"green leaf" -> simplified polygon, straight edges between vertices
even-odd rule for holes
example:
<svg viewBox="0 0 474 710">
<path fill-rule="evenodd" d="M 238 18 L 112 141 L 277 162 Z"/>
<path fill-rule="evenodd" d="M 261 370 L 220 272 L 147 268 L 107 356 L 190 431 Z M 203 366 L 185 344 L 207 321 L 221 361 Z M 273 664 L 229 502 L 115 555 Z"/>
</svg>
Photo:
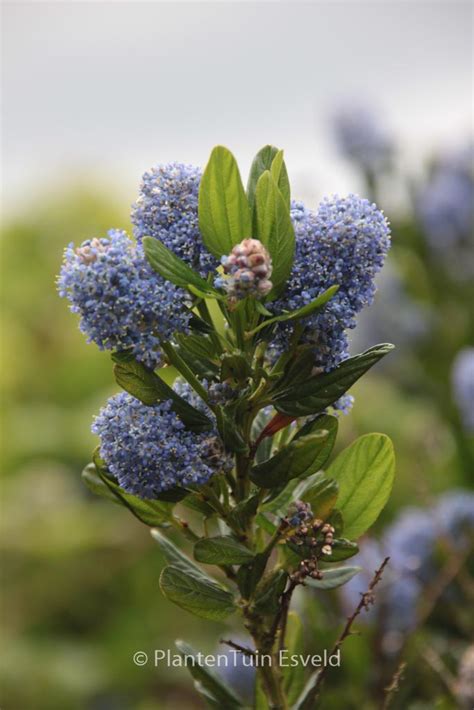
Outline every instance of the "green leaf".
<svg viewBox="0 0 474 710">
<path fill-rule="evenodd" d="M 199 562 L 207 564 L 222 565 L 245 564 L 252 560 L 255 557 L 253 552 L 230 536 L 217 536 L 199 540 L 194 547 L 194 557 Z"/>
<path fill-rule="evenodd" d="M 270 495 L 259 508 L 259 512 L 268 512 L 283 518 L 286 513 L 289 504 L 293 501 L 301 498 L 305 490 L 306 490 L 319 480 L 324 477 L 324 473 L 319 471 L 304 480 L 293 479 L 282 489 L 273 490 Z M 310 486 L 306 485 L 310 482 Z"/>
<path fill-rule="evenodd" d="M 237 428 L 235 422 L 229 417 L 221 406 L 217 406 L 215 410 L 217 428 L 226 448 L 231 452 L 240 453 L 244 453 L 248 451 L 248 447 L 245 442 L 240 432 Z"/>
<path fill-rule="evenodd" d="M 282 569 L 276 569 L 263 577 L 260 581 L 255 591 L 254 600 L 252 606 L 252 610 L 263 615 L 269 615 L 274 613 L 278 610 L 280 597 L 285 589 L 288 577 L 287 573 Z"/>
<path fill-rule="evenodd" d="M 350 566 L 346 567 L 342 567 L 326 569 L 323 572 L 323 578 L 319 580 L 308 577 L 304 580 L 306 585 L 317 589 L 326 590 L 334 589 L 345 584 L 357 574 L 363 568 L 356 566 Z"/>
<path fill-rule="evenodd" d="M 187 366 L 203 379 L 213 379 L 219 372 L 219 361 L 215 351 L 213 342 L 206 336 L 193 334 L 189 335 L 175 333 L 174 339 L 178 345 L 178 353 Z"/>
<path fill-rule="evenodd" d="M 228 517 L 229 523 L 241 529 L 245 529 L 249 522 L 255 515 L 257 511 L 259 500 L 259 494 L 255 494 L 238 503 L 231 511 Z"/>
<path fill-rule="evenodd" d="M 213 255 L 219 258 L 223 255 L 229 254 L 233 246 L 239 243 L 244 239 L 251 237 L 251 213 L 235 158 L 229 150 L 222 146 L 218 146 L 213 149 L 210 159 L 202 177 L 199 192 L 199 225 L 204 244 Z"/>
<path fill-rule="evenodd" d="M 160 576 L 160 589 L 165 597 L 182 608 L 200 617 L 220 621 L 233 613 L 236 609 L 232 594 L 214 582 L 186 573 L 179 567 L 175 565 L 169 565 L 164 568 Z"/>
<path fill-rule="evenodd" d="M 302 494 L 302 500 L 310 504 L 315 517 L 323 520 L 327 520 L 332 512 L 338 498 L 338 482 L 331 478 L 325 477 L 315 483 L 316 484 Z"/>
<path fill-rule="evenodd" d="M 267 248 L 271 256 L 273 268 L 271 279 L 273 287 L 270 297 L 275 297 L 283 288 L 292 270 L 295 246 L 295 236 L 289 210 L 280 191 L 269 171 L 265 171 L 258 180 L 256 193 L 257 228 L 258 238 Z"/>
<path fill-rule="evenodd" d="M 162 344 L 162 348 L 167 357 L 167 359 L 178 371 L 182 376 L 191 386 L 194 390 L 204 402 L 208 402 L 208 392 L 198 379 L 189 365 L 183 360 L 178 351 L 171 343 L 167 342 Z"/>
<path fill-rule="evenodd" d="M 92 493 L 117 503 L 122 503 L 102 479 L 98 472 L 95 463 L 89 463 L 83 470 L 81 474 L 82 480 Z"/>
<path fill-rule="evenodd" d="M 180 287 L 187 288 L 192 285 L 207 297 L 211 297 L 220 296 L 219 292 L 215 289 L 204 279 L 156 238 L 150 237 L 144 237 L 142 242 L 146 258 L 153 269 L 165 279 Z"/>
<path fill-rule="evenodd" d="M 339 454 L 327 471 L 327 475 L 333 477 L 339 484 L 338 507 L 344 517 L 345 535 L 349 538 L 358 538 L 374 523 L 387 501 L 392 488 L 395 468 L 395 456 L 392 442 L 388 437 L 382 434 L 369 434 L 361 437 Z"/>
<path fill-rule="evenodd" d="M 188 403 L 181 397 L 155 373 L 148 369 L 143 365 L 135 360 L 128 350 L 111 354 L 115 363 L 114 372 L 117 383 L 127 392 L 149 406 L 165 400 L 172 400 L 172 408 L 186 426 L 193 431 L 200 432 L 212 428 L 212 423 L 208 417 Z"/>
<path fill-rule="evenodd" d="M 236 580 L 242 597 L 246 599 L 250 598 L 255 588 L 261 579 L 267 563 L 269 555 L 265 552 L 261 552 L 256 554 L 251 562 L 241 565 L 237 573 L 237 578 Z"/>
<path fill-rule="evenodd" d="M 291 203 L 290 185 L 286 168 L 284 161 L 284 155 L 283 150 L 279 150 L 273 160 L 270 169 L 271 174 L 283 197 L 288 210 L 290 209 Z"/>
<path fill-rule="evenodd" d="M 315 358 L 313 346 L 309 345 L 304 345 L 296 348 L 291 357 L 285 364 L 280 376 L 280 380 L 278 384 L 278 389 L 287 389 L 306 381 L 310 378 L 314 367 Z"/>
<path fill-rule="evenodd" d="M 273 163 L 276 157 L 281 151 L 277 148 L 270 145 L 265 145 L 256 155 L 252 163 L 247 186 L 247 193 L 250 206 L 253 211 L 255 207 L 255 196 L 257 184 L 260 177 L 265 171 L 271 171 Z M 290 198 L 290 189 L 288 176 L 285 164 L 283 162 L 280 169 L 278 179 L 274 178 L 289 208 Z M 278 160 L 273 170 L 274 174 L 278 171 Z"/>
<path fill-rule="evenodd" d="M 158 544 L 167 562 L 170 563 L 179 568 L 185 573 L 202 578 L 209 579 L 205 573 L 191 560 L 168 538 L 158 530 L 152 529 L 150 532 L 152 537 Z"/>
<path fill-rule="evenodd" d="M 216 514 L 215 510 L 207 503 L 201 498 L 199 494 L 193 494 L 189 495 L 181 501 L 181 504 L 188 508 L 197 512 L 204 516 L 206 518 L 212 517 Z"/>
<path fill-rule="evenodd" d="M 298 663 L 294 666 L 289 664 L 282 668 L 284 689 L 287 694 L 288 703 L 291 707 L 297 699 L 304 685 L 305 671 L 303 664 Z M 286 638 L 286 644 L 289 654 L 301 655 L 304 654 L 303 626 L 300 617 L 294 612 L 290 612 L 287 619 Z"/>
<path fill-rule="evenodd" d="M 258 513 L 255 520 L 256 524 L 262 528 L 266 532 L 270 535 L 274 534 L 277 528 L 277 526 L 272 522 L 262 513 Z"/>
<path fill-rule="evenodd" d="M 387 354 L 393 350 L 394 346 L 390 344 L 381 344 L 373 347 L 362 353 L 344 361 L 332 371 L 311 377 L 304 383 L 295 387 L 286 388 L 277 393 L 274 400 L 274 406 L 281 413 L 296 417 L 307 416 L 322 411 L 335 402 L 368 370 Z"/>
<path fill-rule="evenodd" d="M 186 666 L 195 680 L 199 691 L 201 687 L 208 691 L 215 702 L 217 707 L 227 708 L 234 710 L 243 707 L 243 703 L 231 688 L 227 687 L 224 680 L 210 667 L 201 663 L 202 654 L 198 654 L 190 645 L 183 641 L 178 640 L 174 643 L 184 658 L 189 657 L 195 658 L 193 662 L 187 662 Z"/>
<path fill-rule="evenodd" d="M 325 564 L 339 562 L 351 558 L 359 552 L 359 548 L 357 544 L 344 538 L 334 539 L 332 546 L 332 555 L 325 558 Z"/>
<path fill-rule="evenodd" d="M 264 488 L 272 488 L 286 485 L 292 478 L 300 478 L 309 476 L 322 468 L 328 459 L 332 450 L 336 436 L 338 423 L 336 417 L 326 416 L 317 419 L 303 428 L 288 445 L 267 461 L 252 467 L 250 474 L 251 481 Z"/>
<path fill-rule="evenodd" d="M 252 374 L 252 370 L 247 356 L 240 352 L 236 352 L 232 353 L 225 353 L 221 358 L 221 381 L 230 380 L 236 384 L 244 384 Z"/>
<path fill-rule="evenodd" d="M 144 500 L 125 492 L 114 479 L 112 479 L 103 462 L 96 451 L 93 456 L 97 474 L 112 494 L 116 497 L 117 501 L 129 509 L 135 517 L 148 526 L 159 526 L 168 525 L 172 516 L 173 502 L 163 502 L 156 500 Z"/>
<path fill-rule="evenodd" d="M 335 294 L 339 288 L 338 284 L 329 288 L 314 300 L 310 303 L 294 311 L 275 316 L 264 321 L 251 331 L 247 332 L 246 335 L 250 337 L 264 328 L 277 322 L 283 322 L 302 319 L 322 309 Z"/>
</svg>

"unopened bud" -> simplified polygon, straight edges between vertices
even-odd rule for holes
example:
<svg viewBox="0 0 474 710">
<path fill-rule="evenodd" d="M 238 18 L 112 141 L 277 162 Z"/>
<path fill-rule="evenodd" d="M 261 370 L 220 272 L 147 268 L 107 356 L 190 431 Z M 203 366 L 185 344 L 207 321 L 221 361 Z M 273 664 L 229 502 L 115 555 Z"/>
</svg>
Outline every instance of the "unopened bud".
<svg viewBox="0 0 474 710">
<path fill-rule="evenodd" d="M 272 264 L 270 255 L 264 246 L 259 240 L 249 238 L 234 246 L 230 254 L 221 258 L 221 262 L 225 276 L 215 279 L 215 285 L 224 289 L 233 301 L 250 296 L 258 298 L 265 296 L 271 291 L 273 285 L 270 279 L 272 271 Z"/>
</svg>

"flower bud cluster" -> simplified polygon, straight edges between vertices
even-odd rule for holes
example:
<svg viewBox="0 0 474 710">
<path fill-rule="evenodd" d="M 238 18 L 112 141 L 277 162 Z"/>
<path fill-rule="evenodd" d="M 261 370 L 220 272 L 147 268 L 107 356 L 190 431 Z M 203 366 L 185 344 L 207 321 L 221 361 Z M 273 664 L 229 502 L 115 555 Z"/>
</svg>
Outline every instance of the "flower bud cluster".
<svg viewBox="0 0 474 710">
<path fill-rule="evenodd" d="M 291 535 L 291 540 L 298 546 L 305 546 L 313 549 L 314 551 L 310 557 L 302 561 L 297 569 L 291 576 L 292 581 L 302 583 L 307 576 L 317 579 L 322 579 L 322 574 L 318 569 L 318 556 L 331 556 L 335 531 L 334 527 L 320 519 L 313 517 L 309 504 L 298 501 L 293 505 L 296 509 L 295 513 L 291 513 L 283 521 L 284 526 L 291 526 L 297 528 Z M 296 527 L 298 516 L 301 521 L 299 525 Z"/>
<path fill-rule="evenodd" d="M 215 279 L 215 286 L 225 289 L 230 299 L 237 300 L 250 296 L 261 298 L 267 295 L 272 290 L 272 283 L 270 279 L 272 272 L 272 264 L 270 255 L 260 240 L 248 238 L 232 248 L 230 255 L 221 257 L 221 261 L 225 276 Z"/>
</svg>

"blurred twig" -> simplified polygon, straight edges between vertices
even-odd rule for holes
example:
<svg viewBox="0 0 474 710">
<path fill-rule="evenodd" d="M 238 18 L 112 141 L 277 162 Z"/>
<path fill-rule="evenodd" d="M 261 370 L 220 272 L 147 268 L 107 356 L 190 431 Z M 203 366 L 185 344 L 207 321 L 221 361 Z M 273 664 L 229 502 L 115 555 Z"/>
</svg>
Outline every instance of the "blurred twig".
<svg viewBox="0 0 474 710">
<path fill-rule="evenodd" d="M 437 652 L 430 646 L 425 645 L 421 653 L 423 658 L 436 673 L 454 699 L 458 702 L 458 697 L 456 689 L 456 679 L 447 667 Z"/>
<path fill-rule="evenodd" d="M 351 630 L 353 624 L 363 609 L 368 610 L 371 605 L 375 602 L 374 590 L 376 586 L 380 581 L 390 558 L 386 557 L 381 565 L 375 572 L 370 582 L 366 592 L 361 595 L 361 599 L 351 616 L 348 617 L 344 628 L 332 649 L 329 656 L 335 655 L 339 650 L 342 644 L 347 637 L 356 633 Z M 323 666 L 319 672 L 311 693 L 306 699 L 306 703 L 317 698 L 321 686 L 326 674 L 328 666 Z"/>
<path fill-rule="evenodd" d="M 385 689 L 385 696 L 382 708 L 382 710 L 388 710 L 395 694 L 398 692 L 400 683 L 403 677 L 404 672 L 407 664 L 403 661 L 401 661 L 398 666 L 389 684 Z"/>
</svg>

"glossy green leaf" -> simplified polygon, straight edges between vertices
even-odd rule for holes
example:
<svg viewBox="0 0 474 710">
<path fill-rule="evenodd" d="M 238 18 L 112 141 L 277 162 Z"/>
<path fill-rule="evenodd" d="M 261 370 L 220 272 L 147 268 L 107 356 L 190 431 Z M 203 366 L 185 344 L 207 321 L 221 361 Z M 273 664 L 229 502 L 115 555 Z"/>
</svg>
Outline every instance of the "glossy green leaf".
<svg viewBox="0 0 474 710">
<path fill-rule="evenodd" d="M 329 288 L 310 303 L 294 311 L 275 316 L 264 321 L 246 335 L 250 336 L 255 334 L 264 328 L 278 322 L 284 322 L 302 319 L 322 309 L 338 290 L 339 286 L 336 285 Z"/>
<path fill-rule="evenodd" d="M 194 286 L 207 297 L 212 297 L 219 294 L 217 290 L 190 267 L 160 241 L 152 237 L 144 237 L 143 244 L 145 255 L 152 268 L 165 279 L 181 287 L 186 288 L 190 285 Z"/>
<path fill-rule="evenodd" d="M 322 468 L 328 459 L 333 447 L 337 431 L 337 418 L 330 416 L 325 416 L 310 423 L 285 447 L 271 458 L 253 467 L 250 473 L 251 480 L 258 485 L 265 488 L 272 488 L 286 485 L 291 479 L 309 476 Z"/>
<path fill-rule="evenodd" d="M 227 449 L 232 452 L 239 453 L 244 453 L 249 450 L 240 432 L 237 428 L 234 421 L 228 416 L 223 407 L 218 406 L 215 411 L 217 427 L 220 435 Z"/>
<path fill-rule="evenodd" d="M 254 557 L 254 553 L 247 547 L 230 536 L 218 536 L 199 540 L 194 546 L 194 556 L 197 561 L 206 564 L 223 565 L 244 564 L 250 562 Z"/>
<path fill-rule="evenodd" d="M 254 494 L 236 505 L 229 514 L 228 519 L 230 523 L 241 529 L 245 529 L 249 522 L 255 515 L 257 511 L 259 500 L 259 494 Z"/>
<path fill-rule="evenodd" d="M 182 398 L 156 374 L 134 359 L 133 355 L 126 351 L 113 353 L 112 358 L 115 363 L 114 372 L 117 383 L 126 391 L 147 405 L 152 405 L 160 401 L 172 399 L 172 407 L 188 429 L 199 432 L 212 428 L 212 424 L 209 418 Z"/>
<path fill-rule="evenodd" d="M 233 710 L 244 707 L 242 701 L 217 673 L 210 667 L 206 665 L 200 660 L 203 654 L 198 654 L 190 645 L 183 641 L 177 640 L 175 644 L 178 650 L 184 658 L 194 658 L 193 662 L 187 661 L 186 666 L 195 680 L 199 692 L 202 688 L 207 691 L 215 702 L 217 708 L 226 708 Z M 208 694 L 203 694 L 208 698 Z"/>
<path fill-rule="evenodd" d="M 168 525 L 171 518 L 174 502 L 164 502 L 157 500 L 144 500 L 125 492 L 119 485 L 110 475 L 106 468 L 104 462 L 99 458 L 98 450 L 94 454 L 94 463 L 97 474 L 112 494 L 116 497 L 117 501 L 126 507 L 135 517 L 148 526 L 159 526 Z"/>
<path fill-rule="evenodd" d="M 258 181 L 261 175 L 266 171 L 271 171 L 276 158 L 282 151 L 275 147 L 270 145 L 266 145 L 256 154 L 251 167 L 247 187 L 247 193 L 250 206 L 254 211 L 255 203 L 255 195 Z M 283 161 L 280 167 L 278 166 L 279 158 L 273 169 L 273 176 L 288 207 L 290 203 L 290 184 L 285 164 Z M 278 178 L 275 176 L 278 171 Z"/>
<path fill-rule="evenodd" d="M 340 538 L 333 541 L 332 550 L 332 555 L 325 558 L 325 564 L 328 564 L 345 560 L 351 558 L 359 552 L 359 548 L 357 544 L 344 538 Z"/>
<path fill-rule="evenodd" d="M 180 569 L 186 574 L 214 583 L 212 579 L 186 555 L 166 536 L 156 529 L 150 531 L 153 538 L 158 544 L 167 562 Z"/>
<path fill-rule="evenodd" d="M 197 577 L 184 572 L 181 568 L 173 564 L 165 567 L 160 576 L 160 589 L 165 597 L 180 607 L 200 617 L 219 621 L 224 619 L 236 610 L 232 594 L 212 581 Z"/>
<path fill-rule="evenodd" d="M 200 377 L 204 379 L 213 379 L 219 372 L 219 360 L 216 354 L 214 346 L 210 338 L 206 336 L 193 334 L 189 335 L 175 333 L 174 339 L 178 346 L 177 350 L 179 355 L 192 370 Z"/>
<path fill-rule="evenodd" d="M 300 385 L 282 390 L 275 396 L 274 405 L 279 412 L 295 417 L 306 416 L 322 411 L 335 402 L 364 374 L 383 357 L 393 350 L 394 346 L 390 344 L 382 344 L 373 347 L 362 353 L 344 361 L 331 372 L 317 375 L 310 378 Z"/>
<path fill-rule="evenodd" d="M 235 158 L 229 150 L 221 146 L 217 146 L 213 149 L 211 156 L 200 183 L 199 196 L 199 224 L 204 243 L 210 252 L 218 258 L 229 253 L 234 245 L 251 236 L 251 213 Z"/>
<path fill-rule="evenodd" d="M 290 209 L 291 199 L 290 184 L 284 160 L 284 155 L 283 150 L 279 150 L 272 161 L 270 169 L 271 174 L 283 197 L 288 210 Z"/>
<path fill-rule="evenodd" d="M 345 584 L 357 574 L 363 568 L 356 566 L 350 566 L 346 567 L 341 567 L 325 569 L 323 572 L 323 578 L 319 580 L 308 577 L 305 581 L 306 585 L 317 589 L 326 590 L 334 589 Z"/>
<path fill-rule="evenodd" d="M 273 614 L 278 610 L 280 597 L 285 589 L 288 577 L 287 573 L 282 569 L 277 569 L 263 576 L 256 588 L 252 607 L 253 611 L 266 615 Z"/>
<path fill-rule="evenodd" d="M 269 171 L 265 171 L 258 180 L 256 192 L 257 235 L 260 240 L 267 248 L 271 256 L 273 268 L 271 279 L 273 287 L 270 297 L 275 297 L 283 288 L 292 270 L 295 246 L 295 236 L 289 210 L 280 191 Z"/>
<path fill-rule="evenodd" d="M 120 505 L 121 502 L 102 479 L 94 463 L 89 463 L 83 470 L 81 474 L 82 480 L 90 491 L 96 495 L 106 498 Z"/>
<path fill-rule="evenodd" d="M 338 507 L 344 517 L 345 535 L 349 538 L 358 538 L 374 523 L 387 501 L 392 488 L 395 469 L 395 456 L 392 442 L 388 437 L 382 434 L 368 434 L 361 437 L 339 454 L 327 471 L 327 475 L 335 479 L 339 485 Z"/>
<path fill-rule="evenodd" d="M 162 348 L 167 358 L 168 362 L 172 364 L 176 369 L 205 403 L 208 399 L 208 392 L 196 376 L 193 370 L 180 355 L 178 349 L 169 342 L 167 342 L 162 344 Z"/>
<path fill-rule="evenodd" d="M 333 510 L 338 498 L 338 482 L 332 478 L 325 476 L 319 480 L 310 488 L 302 494 L 302 500 L 310 504 L 315 517 L 324 520 L 328 519 Z"/>
<path fill-rule="evenodd" d="M 236 384 L 244 384 L 248 378 L 252 375 L 252 370 L 248 358 L 241 352 L 225 353 L 221 359 L 221 381 L 230 380 Z"/>
</svg>

